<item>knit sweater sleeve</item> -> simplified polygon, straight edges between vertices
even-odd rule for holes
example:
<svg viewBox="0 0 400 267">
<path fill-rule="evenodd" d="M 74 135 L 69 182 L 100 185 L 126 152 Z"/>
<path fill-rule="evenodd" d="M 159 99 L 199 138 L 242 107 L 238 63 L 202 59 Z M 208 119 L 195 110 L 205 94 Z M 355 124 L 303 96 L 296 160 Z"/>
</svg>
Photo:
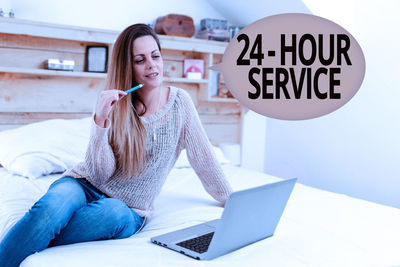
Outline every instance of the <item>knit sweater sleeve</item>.
<svg viewBox="0 0 400 267">
<path fill-rule="evenodd" d="M 232 190 L 230 185 L 227 180 L 217 159 L 214 151 L 203 128 L 196 109 L 187 91 L 181 90 L 182 103 L 185 113 L 184 136 L 184 143 L 187 153 L 188 160 L 202 183 L 206 191 L 215 199 L 224 205 Z"/>
<path fill-rule="evenodd" d="M 97 125 L 94 121 L 94 113 L 92 117 L 90 138 L 85 156 L 84 162 L 87 173 L 90 177 L 91 182 L 92 182 L 96 185 L 100 185 L 109 179 L 113 174 L 115 172 L 116 166 L 114 154 L 110 145 L 108 141 L 108 132 L 110 128 L 110 122 L 107 118 L 106 124 L 106 128 L 101 127 Z"/>
</svg>

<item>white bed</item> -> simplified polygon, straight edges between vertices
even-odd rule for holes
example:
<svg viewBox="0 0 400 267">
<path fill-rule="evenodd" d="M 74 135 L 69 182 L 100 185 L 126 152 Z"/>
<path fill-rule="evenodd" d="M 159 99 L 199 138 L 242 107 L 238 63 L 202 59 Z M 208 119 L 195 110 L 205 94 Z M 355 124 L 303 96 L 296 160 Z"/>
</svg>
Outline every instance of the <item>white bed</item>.
<svg viewBox="0 0 400 267">
<path fill-rule="evenodd" d="M 126 239 L 90 242 L 50 248 L 30 256 L 20 265 L 24 267 L 55 266 L 224 266 L 371 266 L 400 266 L 400 209 L 393 208 L 301 185 L 301 179 L 296 185 L 276 231 L 274 236 L 208 262 L 198 261 L 175 252 L 150 243 L 150 237 L 217 218 L 221 215 L 222 209 L 205 191 L 195 173 L 182 155 L 170 174 L 155 204 L 155 213 L 150 221 L 139 234 Z M 72 151 L 62 149 L 74 143 L 84 147 L 89 128 L 87 119 L 77 120 L 54 120 L 34 124 L 12 131 L 0 132 L 0 163 L 9 169 L 0 168 L 0 241 L 11 227 L 46 190 L 50 183 L 59 177 L 61 173 L 36 176 L 33 169 L 41 164 L 43 173 L 52 169 L 62 168 L 56 164 L 69 166 L 81 157 L 85 149 Z M 228 163 L 220 156 L 222 167 L 234 191 L 280 180 L 276 177 L 238 167 Z M 49 134 L 58 136 L 57 140 L 51 140 L 47 137 L 40 140 L 35 133 L 43 133 L 45 128 Z M 62 152 L 70 155 L 70 162 L 63 162 Z M 38 149 L 39 142 L 48 142 L 48 147 Z M 26 143 L 22 144 L 18 145 L 18 138 L 24 138 Z M 23 173 L 30 178 L 15 173 Z M 246 227 L 245 219 L 242 227 Z"/>
</svg>

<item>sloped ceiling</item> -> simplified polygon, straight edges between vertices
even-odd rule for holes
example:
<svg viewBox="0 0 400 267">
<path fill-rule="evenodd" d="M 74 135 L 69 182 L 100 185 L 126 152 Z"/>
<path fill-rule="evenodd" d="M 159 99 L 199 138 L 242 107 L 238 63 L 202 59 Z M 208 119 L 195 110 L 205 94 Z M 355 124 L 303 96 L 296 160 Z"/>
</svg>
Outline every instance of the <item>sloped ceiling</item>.
<svg viewBox="0 0 400 267">
<path fill-rule="evenodd" d="M 274 0 L 238 0 L 234 1 L 230 0 L 206 0 L 215 10 L 221 14 L 228 20 L 230 24 L 238 26 L 245 26 L 259 19 L 272 15 L 283 13 L 311 13 L 304 3 L 300 0 L 284 0 L 280 1 Z"/>
</svg>

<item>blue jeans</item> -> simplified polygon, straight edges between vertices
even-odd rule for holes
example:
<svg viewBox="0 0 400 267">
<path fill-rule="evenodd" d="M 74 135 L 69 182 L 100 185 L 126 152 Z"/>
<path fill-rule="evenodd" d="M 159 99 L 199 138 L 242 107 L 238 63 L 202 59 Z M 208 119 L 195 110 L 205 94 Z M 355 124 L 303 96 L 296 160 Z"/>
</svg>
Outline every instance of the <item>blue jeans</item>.
<svg viewBox="0 0 400 267">
<path fill-rule="evenodd" d="M 108 197 L 94 187 L 85 179 L 77 179 L 70 177 L 64 177 L 55 181 L 49 188 L 46 194 L 38 201 L 32 207 L 16 225 L 9 231 L 0 244 L 0 267 L 17 266 L 27 257 L 48 247 L 95 240 L 127 238 L 140 230 L 144 223 L 144 219 L 131 209 L 123 202 L 117 199 Z"/>
</svg>

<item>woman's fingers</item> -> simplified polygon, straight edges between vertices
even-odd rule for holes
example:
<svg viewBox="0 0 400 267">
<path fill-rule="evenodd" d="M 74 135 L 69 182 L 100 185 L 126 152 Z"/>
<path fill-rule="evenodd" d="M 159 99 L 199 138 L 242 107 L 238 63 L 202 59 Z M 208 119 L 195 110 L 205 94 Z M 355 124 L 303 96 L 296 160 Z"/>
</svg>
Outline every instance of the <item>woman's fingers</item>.
<svg viewBox="0 0 400 267">
<path fill-rule="evenodd" d="M 125 91 L 114 89 L 109 90 L 101 91 L 96 110 L 96 114 L 97 114 L 102 118 L 107 118 L 113 106 L 126 95 L 128 94 L 124 92 Z"/>
<path fill-rule="evenodd" d="M 127 93 L 125 93 L 125 92 L 121 90 L 113 89 L 114 90 L 109 90 L 107 91 L 111 91 L 110 94 L 111 102 L 111 106 L 112 106 L 117 102 L 123 98 L 123 97 L 127 95 Z"/>
<path fill-rule="evenodd" d="M 104 92 L 111 97 L 112 97 L 117 100 L 119 100 L 123 98 L 123 97 L 127 95 L 128 94 L 124 91 L 115 89 L 109 89 L 111 90 L 102 91 Z"/>
<path fill-rule="evenodd" d="M 119 90 L 116 91 L 118 91 L 119 99 L 122 99 L 125 95 L 126 97 L 127 93 L 123 91 Z"/>
</svg>

